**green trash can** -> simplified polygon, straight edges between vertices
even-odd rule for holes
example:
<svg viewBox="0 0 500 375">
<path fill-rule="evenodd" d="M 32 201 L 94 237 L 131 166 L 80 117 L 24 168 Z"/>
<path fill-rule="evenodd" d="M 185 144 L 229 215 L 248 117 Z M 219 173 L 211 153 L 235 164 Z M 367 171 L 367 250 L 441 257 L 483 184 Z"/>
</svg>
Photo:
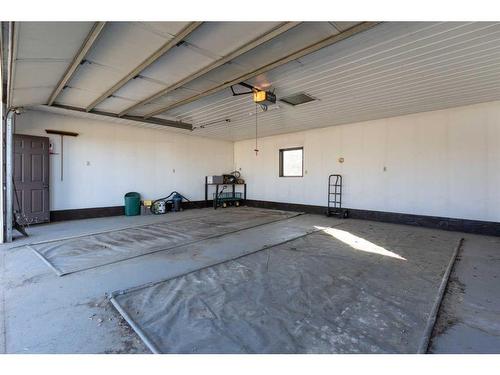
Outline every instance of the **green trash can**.
<svg viewBox="0 0 500 375">
<path fill-rule="evenodd" d="M 136 192 L 129 192 L 124 195 L 125 204 L 125 215 L 128 216 L 133 216 L 140 215 L 140 194 Z"/>
</svg>

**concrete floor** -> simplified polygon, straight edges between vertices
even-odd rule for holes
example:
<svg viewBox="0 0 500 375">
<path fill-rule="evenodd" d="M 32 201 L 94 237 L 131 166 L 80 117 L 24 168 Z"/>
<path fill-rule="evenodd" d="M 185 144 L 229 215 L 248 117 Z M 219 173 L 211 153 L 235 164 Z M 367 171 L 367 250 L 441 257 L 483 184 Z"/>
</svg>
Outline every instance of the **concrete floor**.
<svg viewBox="0 0 500 375">
<path fill-rule="evenodd" d="M 27 243 L 131 226 L 208 214 L 211 209 L 203 209 L 162 216 L 119 217 L 83 220 L 36 226 L 29 229 L 31 237 L 0 246 L 0 352 L 9 353 L 149 353 L 148 349 L 108 302 L 106 294 L 113 291 L 132 287 L 179 275 L 303 235 L 316 226 L 329 226 L 341 221 L 318 215 L 305 215 L 204 241 L 202 246 L 185 246 L 166 252 L 160 252 L 78 273 L 58 277 L 28 249 L 20 245 Z M 457 238 L 466 238 L 451 280 L 459 286 L 460 294 L 449 288 L 445 298 L 432 346 L 432 352 L 500 352 L 499 332 L 500 312 L 500 296 L 496 284 L 500 266 L 500 238 L 478 236 L 456 233 Z M 362 226 L 370 222 L 357 221 Z"/>
<path fill-rule="evenodd" d="M 500 276 L 500 237 L 492 237 L 465 235 L 465 242 L 458 256 L 448 284 L 435 327 L 433 339 L 430 348 L 430 353 L 500 353 L 500 290 L 499 286 Z"/>
</svg>

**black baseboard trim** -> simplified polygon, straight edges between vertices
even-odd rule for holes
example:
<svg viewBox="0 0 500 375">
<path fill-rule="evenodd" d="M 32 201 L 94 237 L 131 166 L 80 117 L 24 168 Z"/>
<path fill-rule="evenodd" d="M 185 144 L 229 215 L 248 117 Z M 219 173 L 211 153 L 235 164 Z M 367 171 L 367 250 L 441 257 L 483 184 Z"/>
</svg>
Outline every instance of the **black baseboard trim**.
<svg viewBox="0 0 500 375">
<path fill-rule="evenodd" d="M 470 233 L 496 236 L 500 236 L 500 222 L 493 222 L 430 216 L 378 211 L 355 209 L 347 208 L 350 218 L 375 221 L 416 226 L 430 228 Z M 297 204 L 255 200 L 247 200 L 246 205 L 254 207 L 276 209 L 290 211 L 298 211 L 315 214 L 325 214 L 327 209 L 325 206 L 321 206 Z"/>
<path fill-rule="evenodd" d="M 50 221 L 52 222 L 74 220 L 115 216 L 119 216 L 124 215 L 124 206 L 113 206 L 111 207 L 101 207 L 93 208 L 75 209 L 59 210 L 50 212 Z"/>
<path fill-rule="evenodd" d="M 124 215 L 124 206 L 112 206 L 110 207 L 103 207 L 91 208 L 75 209 L 59 210 L 50 212 L 50 221 L 53 222 L 84 219 L 95 218 L 118 216 Z M 207 203 L 204 201 L 194 201 L 190 202 L 183 202 L 182 205 L 183 209 L 202 208 L 206 207 Z M 212 201 L 207 202 L 210 208 L 212 205 Z"/>
<path fill-rule="evenodd" d="M 408 225 L 445 230 L 496 236 L 500 236 L 500 222 L 492 222 L 431 216 L 368 210 L 354 209 L 347 208 L 349 213 L 350 218 L 383 222 Z M 50 218 L 51 222 L 84 219 L 117 216 L 124 215 L 124 206 L 113 206 L 111 207 L 104 207 L 51 211 Z M 246 200 L 246 205 L 252 207 L 304 212 L 314 214 L 325 214 L 326 210 L 325 206 L 308 205 L 278 202 L 254 200 Z M 209 200 L 208 204 L 204 201 L 193 201 L 191 202 L 183 202 L 182 206 L 186 209 L 212 207 L 213 202 Z"/>
</svg>

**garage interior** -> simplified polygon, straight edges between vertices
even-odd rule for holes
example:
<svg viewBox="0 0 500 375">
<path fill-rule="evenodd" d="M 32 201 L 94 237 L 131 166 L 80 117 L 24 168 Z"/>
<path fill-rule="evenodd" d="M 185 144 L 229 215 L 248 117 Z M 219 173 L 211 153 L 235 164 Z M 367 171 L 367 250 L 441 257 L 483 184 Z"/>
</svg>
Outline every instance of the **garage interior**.
<svg viewBox="0 0 500 375">
<path fill-rule="evenodd" d="M 134 22 L 6 22 L 1 23 L 2 133 L 0 284 L 0 353 L 500 353 L 500 144 L 500 22 L 326 22 Z"/>
</svg>

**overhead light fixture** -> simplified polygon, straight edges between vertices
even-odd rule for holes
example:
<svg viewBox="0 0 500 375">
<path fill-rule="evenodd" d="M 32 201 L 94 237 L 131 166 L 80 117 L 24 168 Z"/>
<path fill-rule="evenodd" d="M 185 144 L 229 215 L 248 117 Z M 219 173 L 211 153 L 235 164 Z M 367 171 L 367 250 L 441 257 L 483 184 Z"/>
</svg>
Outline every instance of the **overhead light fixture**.
<svg viewBox="0 0 500 375">
<path fill-rule="evenodd" d="M 317 99 L 305 93 L 296 93 L 298 94 L 294 94 L 284 97 L 280 98 L 280 101 L 290 105 L 295 106 L 303 104 L 317 100 Z"/>
</svg>

